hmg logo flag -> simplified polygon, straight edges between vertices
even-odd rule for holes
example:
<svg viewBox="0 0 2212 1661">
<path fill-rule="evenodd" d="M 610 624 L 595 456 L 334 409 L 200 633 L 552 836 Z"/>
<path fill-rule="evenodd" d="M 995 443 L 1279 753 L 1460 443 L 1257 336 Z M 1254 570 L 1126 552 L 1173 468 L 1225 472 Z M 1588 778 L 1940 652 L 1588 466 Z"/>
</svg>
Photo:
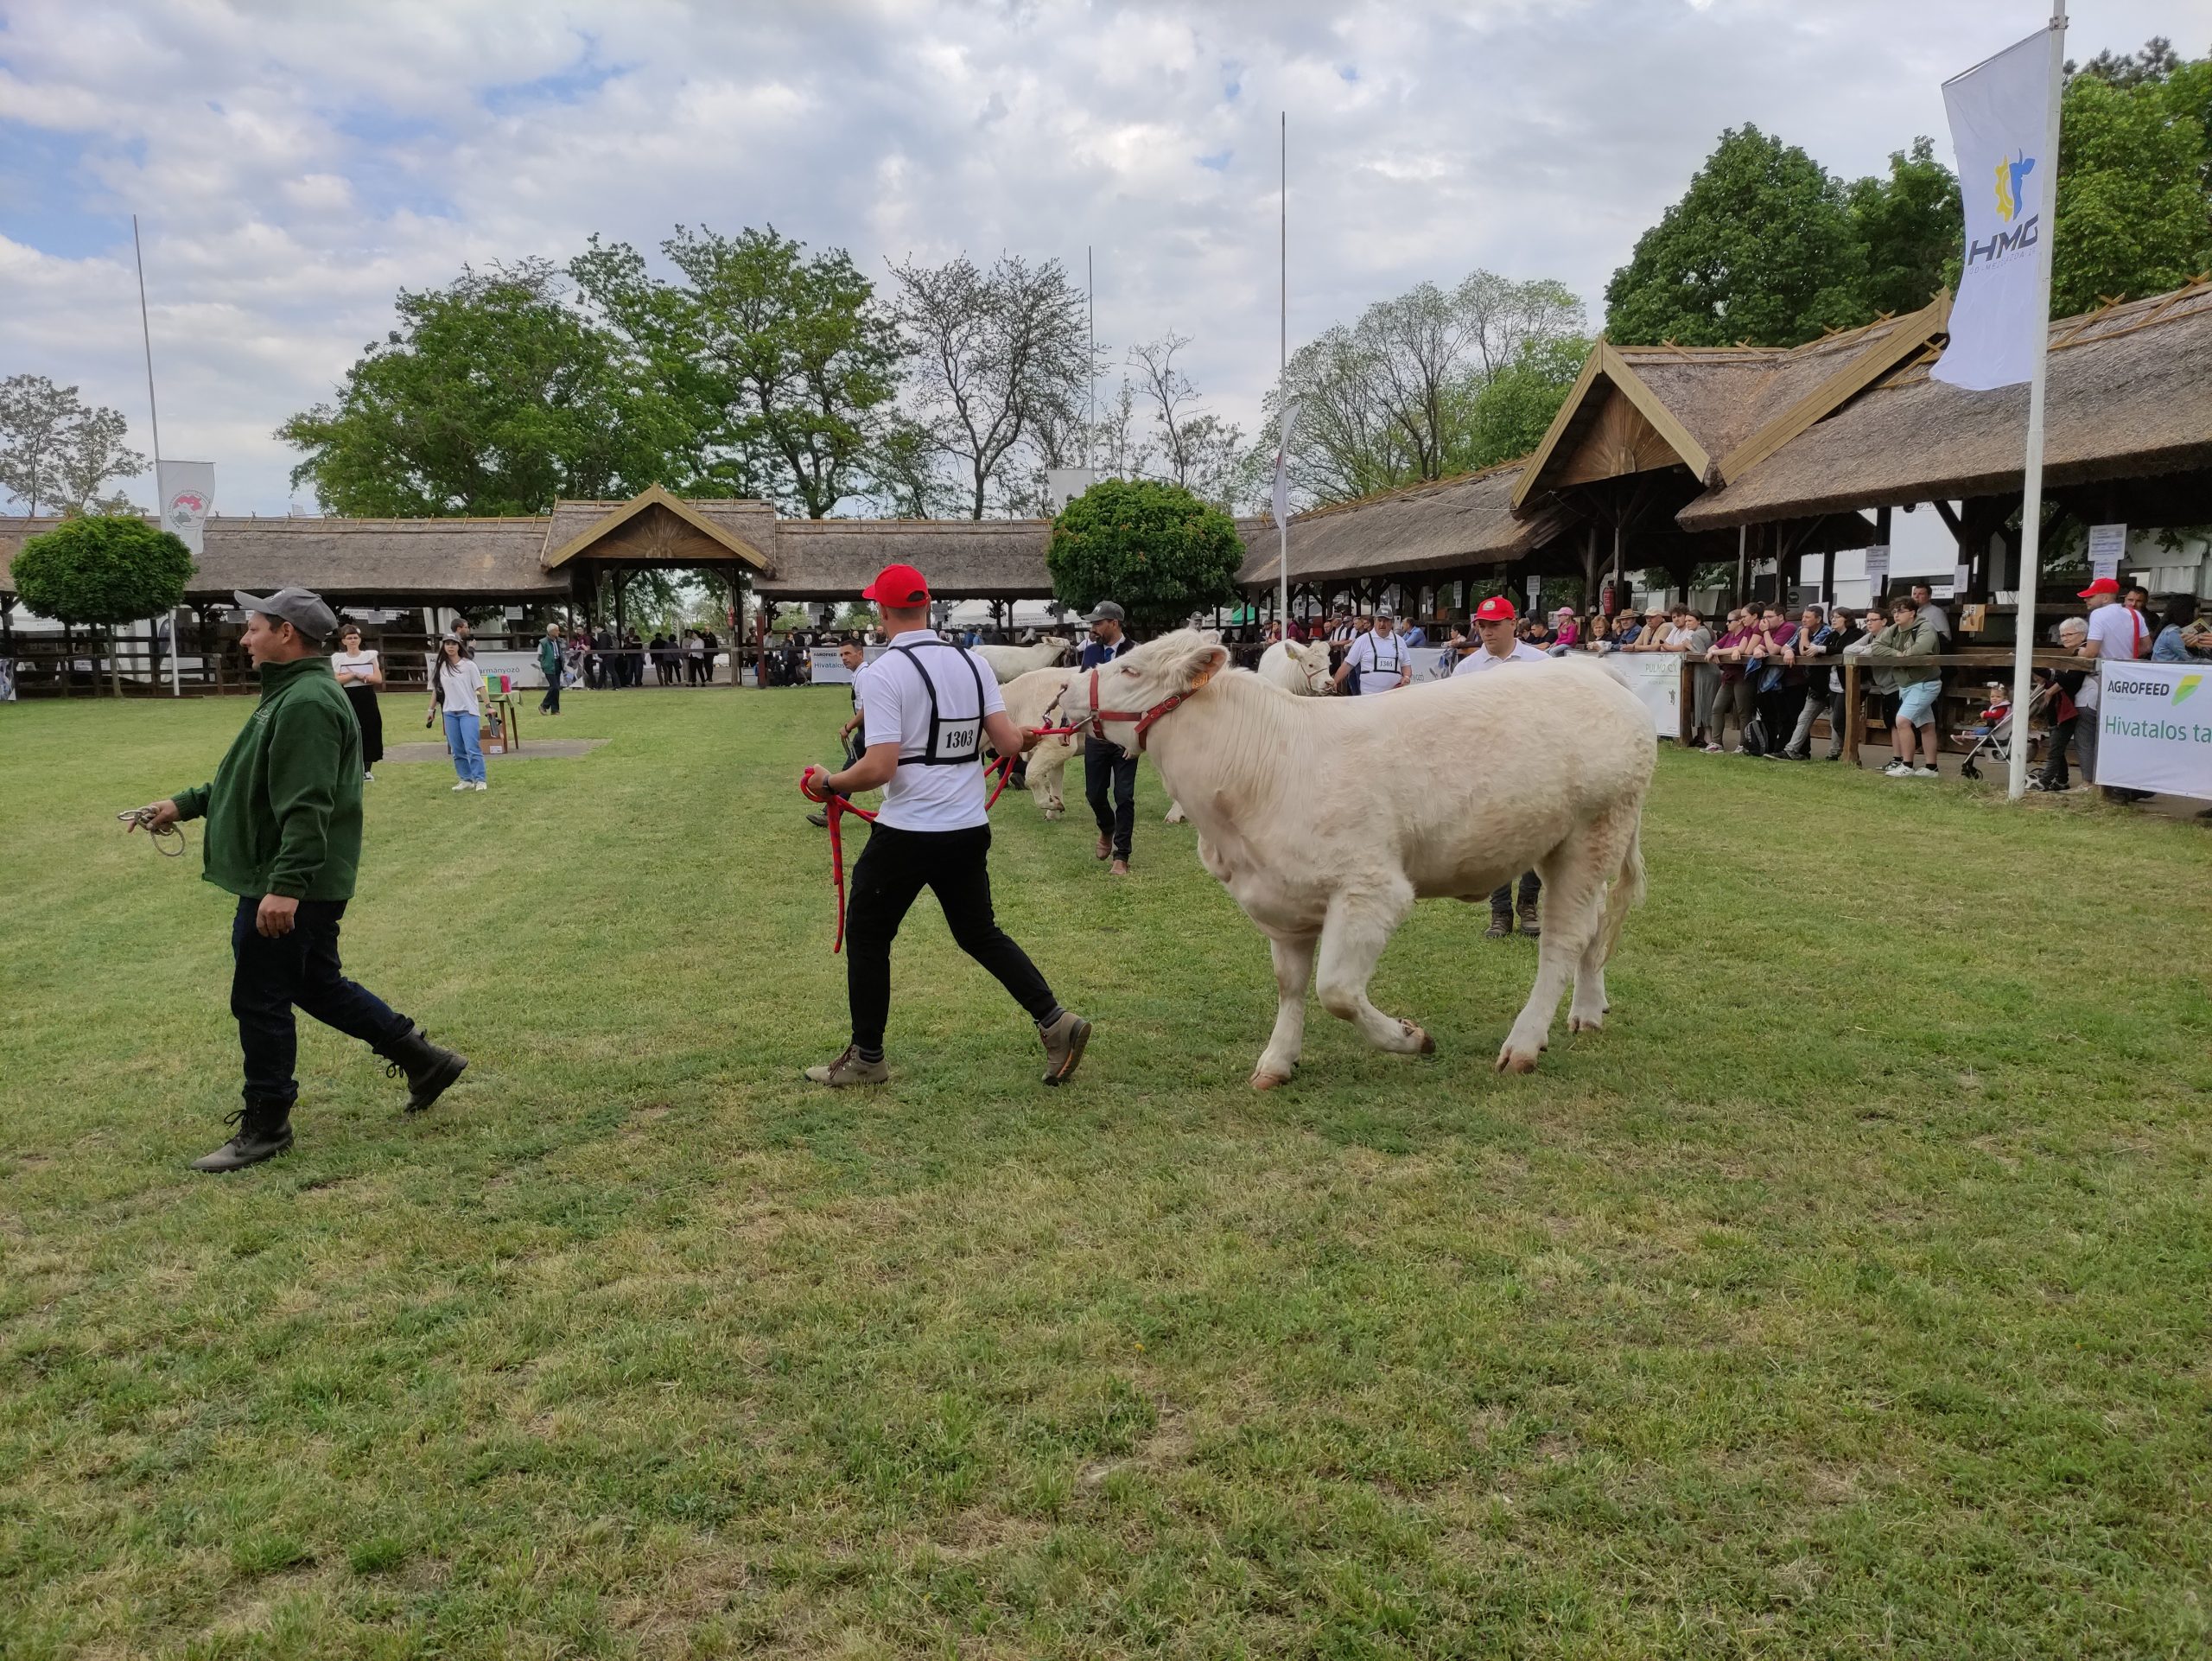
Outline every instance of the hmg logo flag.
<svg viewBox="0 0 2212 1661">
<path fill-rule="evenodd" d="M 1931 377 L 1967 390 L 1988 390 L 2030 379 L 2038 332 L 2048 327 L 2038 299 L 2038 245 L 2050 234 L 2056 156 L 2044 156 L 2045 108 L 2055 44 L 2048 31 L 2039 32 L 1943 86 L 1964 204 L 1966 259 L 1951 316 L 1949 343 Z"/>
</svg>

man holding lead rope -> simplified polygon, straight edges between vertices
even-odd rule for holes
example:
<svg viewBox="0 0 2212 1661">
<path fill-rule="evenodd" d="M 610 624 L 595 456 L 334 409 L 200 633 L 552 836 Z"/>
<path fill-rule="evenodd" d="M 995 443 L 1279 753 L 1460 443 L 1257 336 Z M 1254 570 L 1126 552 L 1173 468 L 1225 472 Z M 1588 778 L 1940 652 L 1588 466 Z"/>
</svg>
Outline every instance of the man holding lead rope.
<svg viewBox="0 0 2212 1661">
<path fill-rule="evenodd" d="M 854 870 L 846 932 L 851 1042 L 834 1061 L 806 1069 L 807 1079 L 833 1088 L 887 1082 L 884 1043 L 889 1009 L 891 945 L 905 915 L 925 886 L 935 892 L 957 944 L 999 979 L 1034 1021 L 1047 1059 L 1043 1082 L 1058 1085 L 1073 1075 L 1087 1043 L 1091 1023 L 1062 1008 L 1026 952 L 995 923 L 986 862 L 990 839 L 983 753 L 985 741 L 1002 756 L 1019 756 L 1037 741 L 1008 719 L 998 682 L 988 665 L 930 627 L 927 582 L 911 564 L 887 567 L 861 595 L 876 605 L 888 649 L 855 678 L 866 747 L 857 761 L 834 773 L 810 766 L 802 787 L 817 799 L 885 788 L 885 799 Z"/>
</svg>

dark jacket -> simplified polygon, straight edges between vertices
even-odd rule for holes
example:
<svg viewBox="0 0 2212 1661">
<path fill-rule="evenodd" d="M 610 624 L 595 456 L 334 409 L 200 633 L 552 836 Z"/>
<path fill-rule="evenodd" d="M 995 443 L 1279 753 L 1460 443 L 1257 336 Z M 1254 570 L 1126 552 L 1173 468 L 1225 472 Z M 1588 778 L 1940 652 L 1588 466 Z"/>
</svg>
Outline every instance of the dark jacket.
<svg viewBox="0 0 2212 1661">
<path fill-rule="evenodd" d="M 261 701 L 216 769 L 213 782 L 175 793 L 181 818 L 207 820 L 203 845 L 203 879 L 242 898 L 271 894 L 308 900 L 347 900 L 353 894 L 361 845 L 363 766 L 359 724 L 326 657 L 320 655 L 261 667 Z"/>
</svg>

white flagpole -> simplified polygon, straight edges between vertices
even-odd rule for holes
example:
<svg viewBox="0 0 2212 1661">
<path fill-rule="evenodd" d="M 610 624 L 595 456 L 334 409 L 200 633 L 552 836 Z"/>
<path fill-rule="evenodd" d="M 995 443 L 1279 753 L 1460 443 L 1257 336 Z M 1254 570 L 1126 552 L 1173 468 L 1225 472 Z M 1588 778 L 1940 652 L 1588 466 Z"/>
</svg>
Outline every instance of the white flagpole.
<svg viewBox="0 0 2212 1661">
<path fill-rule="evenodd" d="M 1279 255 L 1279 386 L 1282 386 L 1287 372 L 1287 110 L 1280 116 Z M 1279 601 L 1278 624 L 1282 640 L 1290 640 L 1290 591 L 1287 571 L 1287 514 L 1278 513 L 1279 550 Z M 1287 468 L 1287 455 L 1279 458 L 1278 467 Z"/>
<path fill-rule="evenodd" d="M 2049 25 L 2049 58 L 2044 155 L 2050 158 L 2051 182 L 2044 194 L 2050 208 L 2037 252 L 2037 306 L 2024 476 L 2021 544 L 2016 608 L 2016 642 L 2012 694 L 2013 732 L 2008 780 L 2008 799 L 2019 799 L 2026 791 L 2028 745 L 2025 741 L 2032 688 L 2032 656 L 2038 637 L 2037 610 L 2043 494 L 2045 398 L 2054 246 L 2057 216 L 2056 173 L 2059 151 L 2066 14 L 2060 0 Z"/>
<path fill-rule="evenodd" d="M 157 523 L 161 522 L 164 514 L 160 472 L 161 451 L 153 366 L 150 348 L 150 331 L 146 303 L 143 258 L 137 218 L 135 212 L 132 216 L 134 246 L 142 318 L 142 332 L 149 388 L 149 415 L 154 449 Z M 173 608 L 170 613 L 169 666 L 173 697 L 181 697 L 181 673 L 179 666 L 179 630 L 177 609 Z"/>
</svg>

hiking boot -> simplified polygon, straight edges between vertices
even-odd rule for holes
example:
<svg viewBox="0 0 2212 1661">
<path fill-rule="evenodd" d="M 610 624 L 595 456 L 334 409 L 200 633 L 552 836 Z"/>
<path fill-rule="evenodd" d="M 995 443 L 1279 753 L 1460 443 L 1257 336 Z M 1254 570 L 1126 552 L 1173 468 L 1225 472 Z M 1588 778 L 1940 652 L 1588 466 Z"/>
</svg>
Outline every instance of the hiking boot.
<svg viewBox="0 0 2212 1661">
<path fill-rule="evenodd" d="M 1050 1086 L 1065 1083 L 1073 1075 L 1084 1054 L 1091 1029 L 1091 1023 L 1073 1013 L 1064 1010 L 1049 1026 L 1039 1025 L 1039 1033 L 1046 1052 L 1048 1065 L 1042 1081 Z"/>
<path fill-rule="evenodd" d="M 885 1062 L 880 1060 L 871 1062 L 861 1060 L 855 1046 L 849 1046 L 831 1063 L 806 1068 L 804 1075 L 810 1081 L 833 1088 L 885 1084 L 890 1076 Z"/>
<path fill-rule="evenodd" d="M 1540 937 L 1541 932 L 1537 907 L 1533 904 L 1524 904 L 1519 907 L 1519 932 L 1523 935 L 1532 939 Z"/>
<path fill-rule="evenodd" d="M 263 1104 L 249 1101 L 238 1111 L 227 1116 L 225 1123 L 238 1126 L 237 1133 L 220 1148 L 191 1162 L 190 1168 L 205 1173 L 226 1173 L 245 1168 L 289 1150 L 295 1140 L 289 1122 L 289 1104 Z"/>
<path fill-rule="evenodd" d="M 1502 911 L 1493 908 L 1490 924 L 1484 933 L 1484 939 L 1501 939 L 1510 937 L 1514 932 L 1514 920 L 1510 909 Z"/>
<path fill-rule="evenodd" d="M 827 811 L 817 811 L 809 813 L 805 816 L 808 823 L 820 828 L 826 828 L 828 824 Z"/>
<path fill-rule="evenodd" d="M 387 1052 L 386 1076 L 405 1075 L 410 1091 L 406 1111 L 411 1114 L 429 1108 L 458 1078 L 468 1064 L 466 1057 L 432 1044 L 422 1028 L 415 1027 Z"/>
</svg>

